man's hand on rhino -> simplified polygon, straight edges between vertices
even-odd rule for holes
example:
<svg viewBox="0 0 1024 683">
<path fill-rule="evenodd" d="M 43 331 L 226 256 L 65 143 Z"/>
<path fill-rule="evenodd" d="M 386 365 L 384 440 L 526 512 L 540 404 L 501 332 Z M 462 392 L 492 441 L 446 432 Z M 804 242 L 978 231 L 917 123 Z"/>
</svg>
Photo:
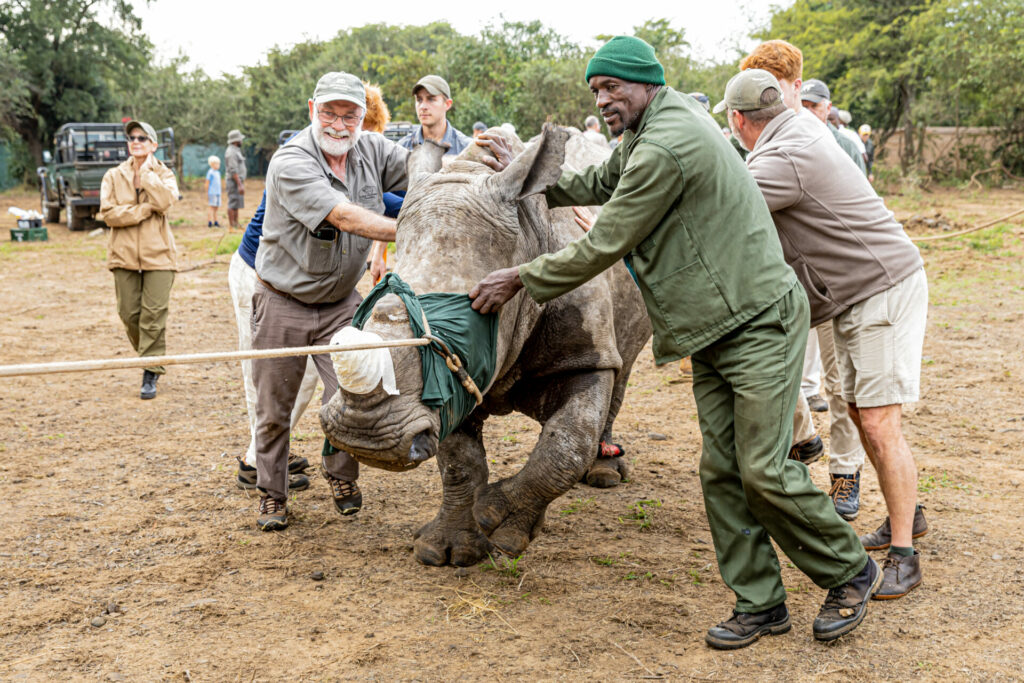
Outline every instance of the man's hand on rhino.
<svg viewBox="0 0 1024 683">
<path fill-rule="evenodd" d="M 477 145 L 489 149 L 495 158 L 483 157 L 481 161 L 494 170 L 500 172 L 510 164 L 512 160 L 512 156 L 511 151 L 505 139 L 500 136 L 483 133 L 474 141 Z"/>
<path fill-rule="evenodd" d="M 370 263 L 370 268 L 371 280 L 376 285 L 386 273 L 386 242 L 375 241 L 371 250 Z"/>
<path fill-rule="evenodd" d="M 472 308 L 483 314 L 495 312 L 515 295 L 523 286 L 519 273 L 518 266 L 494 271 L 482 279 L 469 293 L 469 297 L 473 300 Z"/>
<path fill-rule="evenodd" d="M 595 213 L 587 207 L 573 206 L 572 208 L 575 214 L 574 219 L 577 225 L 585 232 L 589 232 L 593 226 L 596 219 Z"/>
</svg>

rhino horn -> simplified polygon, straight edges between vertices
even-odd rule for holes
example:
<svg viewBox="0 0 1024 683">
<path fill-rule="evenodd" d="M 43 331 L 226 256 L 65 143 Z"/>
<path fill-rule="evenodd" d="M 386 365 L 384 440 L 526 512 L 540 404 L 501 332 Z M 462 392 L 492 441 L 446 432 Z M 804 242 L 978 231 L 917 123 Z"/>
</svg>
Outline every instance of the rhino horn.
<svg viewBox="0 0 1024 683">
<path fill-rule="evenodd" d="M 449 145 L 445 143 L 438 143 L 429 139 L 424 139 L 424 142 L 414 149 L 410 154 L 407 161 L 407 175 L 409 179 L 409 187 L 412 188 L 424 179 L 442 168 L 442 158 L 449 149 Z"/>
<path fill-rule="evenodd" d="M 546 122 L 538 141 L 519 155 L 502 171 L 487 178 L 486 185 L 501 201 L 508 202 L 518 201 L 528 196 L 542 192 L 555 184 L 561 175 L 565 154 L 565 147 L 569 137 L 569 130 Z"/>
</svg>

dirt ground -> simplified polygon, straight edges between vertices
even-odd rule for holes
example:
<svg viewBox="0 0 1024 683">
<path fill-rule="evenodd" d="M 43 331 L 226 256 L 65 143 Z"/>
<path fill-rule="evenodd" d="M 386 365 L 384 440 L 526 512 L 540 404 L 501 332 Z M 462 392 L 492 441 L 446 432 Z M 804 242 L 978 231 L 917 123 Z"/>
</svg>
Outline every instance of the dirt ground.
<svg viewBox="0 0 1024 683">
<path fill-rule="evenodd" d="M 873 604 L 859 629 L 829 646 L 813 641 L 810 626 L 825 593 L 782 558 L 794 630 L 730 654 L 707 649 L 704 630 L 729 615 L 733 599 L 717 572 L 697 475 L 700 441 L 693 398 L 676 365 L 655 367 L 649 349 L 638 360 L 616 432 L 635 464 L 633 480 L 610 491 L 578 486 L 550 506 L 545 531 L 516 563 L 499 559 L 462 571 L 418 566 L 411 554 L 412 533 L 435 515 L 441 489 L 434 461 L 403 475 L 365 468 L 360 481 L 367 505 L 354 520 L 337 517 L 322 479 L 294 496 L 290 529 L 264 534 L 254 528 L 256 501 L 234 486 L 234 461 L 249 441 L 239 367 L 233 364 L 174 366 L 160 382 L 157 400 L 139 401 L 139 370 L 0 379 L 0 482 L 5 492 L 0 542 L 0 680 L 165 680 L 188 681 L 533 679 L 856 680 L 1020 680 L 1024 646 L 1024 529 L 1021 512 L 1024 445 L 1024 230 L 1018 222 L 923 247 L 932 292 L 920 403 L 906 411 L 905 430 L 920 467 L 919 491 L 932 529 L 920 543 L 926 582 L 903 600 Z M 0 364 L 130 356 L 115 309 L 112 279 L 105 267 L 105 237 L 51 225 L 49 243 L 9 244 L 7 206 L 34 207 L 37 195 L 21 189 L 0 196 Z M 167 339 L 169 354 L 230 349 L 238 342 L 226 278 L 233 237 L 207 229 L 198 188 L 171 212 L 185 266 L 174 286 Z M 899 218 L 940 213 L 950 224 L 969 225 L 1024 207 L 1024 187 L 979 191 L 917 191 L 888 198 Z M 486 439 L 492 479 L 514 473 L 526 459 L 538 430 L 529 420 L 515 415 L 490 421 Z M 886 513 L 871 466 L 866 467 L 858 533 L 873 529 Z M 293 438 L 293 450 L 317 463 L 322 437 L 312 409 Z M 244 219 L 250 216 L 262 187 L 250 181 Z M 816 484 L 827 489 L 827 465 L 811 466 Z M 827 438 L 827 414 L 815 417 Z"/>
</svg>

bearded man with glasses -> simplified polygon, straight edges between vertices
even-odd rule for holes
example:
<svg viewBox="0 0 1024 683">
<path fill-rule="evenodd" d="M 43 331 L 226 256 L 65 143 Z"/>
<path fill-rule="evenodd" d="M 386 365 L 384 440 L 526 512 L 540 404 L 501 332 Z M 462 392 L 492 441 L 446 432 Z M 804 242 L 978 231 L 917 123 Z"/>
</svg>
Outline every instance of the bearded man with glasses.
<svg viewBox="0 0 1024 683">
<path fill-rule="evenodd" d="M 350 73 L 332 72 L 321 77 L 308 104 L 310 125 L 278 150 L 271 159 L 266 178 L 266 208 L 261 241 L 255 264 L 258 279 L 252 299 L 252 344 L 255 349 L 324 345 L 340 329 L 350 323 L 361 298 L 355 287 L 366 269 L 367 256 L 374 241 L 394 241 L 396 220 L 384 216 L 383 192 L 406 190 L 406 151 L 377 133 L 360 131 L 367 106 L 363 83 Z M 261 496 L 256 526 L 265 531 L 287 528 L 288 467 L 290 415 L 308 358 L 304 356 L 253 360 L 253 378 L 256 390 L 256 446 L 257 486 Z M 334 449 L 325 439 L 321 472 L 331 487 L 335 507 L 341 515 L 356 514 L 362 507 L 362 495 L 357 485 L 358 463 L 347 453 Z M 327 355 L 312 356 L 324 385 L 323 404 L 338 390 L 338 379 Z M 372 266 L 375 277 L 383 271 L 383 263 L 376 259 Z"/>
</svg>

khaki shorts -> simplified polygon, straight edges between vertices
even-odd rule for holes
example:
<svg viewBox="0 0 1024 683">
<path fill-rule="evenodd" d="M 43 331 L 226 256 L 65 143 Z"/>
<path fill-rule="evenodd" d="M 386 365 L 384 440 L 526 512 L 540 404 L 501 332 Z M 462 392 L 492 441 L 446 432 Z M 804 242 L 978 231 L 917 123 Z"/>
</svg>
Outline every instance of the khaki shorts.
<svg viewBox="0 0 1024 683">
<path fill-rule="evenodd" d="M 890 288 L 856 304 L 833 320 L 836 360 L 840 374 L 842 399 L 859 407 L 875 407 L 916 402 L 919 398 L 921 361 L 928 306 L 928 287 L 923 267 Z"/>
</svg>

